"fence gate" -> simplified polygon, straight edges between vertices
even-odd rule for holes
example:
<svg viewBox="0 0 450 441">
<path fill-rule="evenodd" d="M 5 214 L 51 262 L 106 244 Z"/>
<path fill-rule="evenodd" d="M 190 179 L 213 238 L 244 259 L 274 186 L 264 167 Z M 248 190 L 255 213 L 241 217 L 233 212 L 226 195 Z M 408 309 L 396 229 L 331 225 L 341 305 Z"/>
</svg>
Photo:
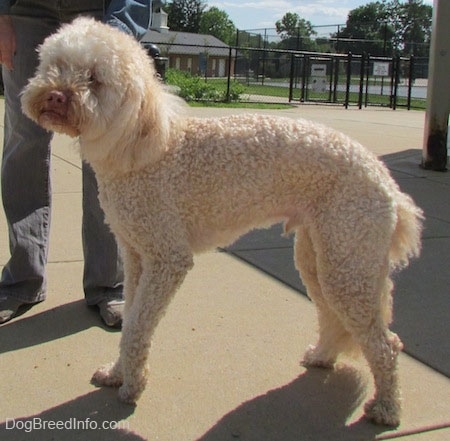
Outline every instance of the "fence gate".
<svg viewBox="0 0 450 441">
<path fill-rule="evenodd" d="M 426 99 L 426 81 L 416 78 L 414 58 L 401 58 L 371 57 L 367 55 L 317 54 L 292 54 L 289 99 L 291 101 L 344 104 L 347 108 L 349 105 L 366 106 L 374 105 L 394 108 L 401 106 L 409 108 L 414 107 L 413 100 L 418 101 Z"/>
</svg>

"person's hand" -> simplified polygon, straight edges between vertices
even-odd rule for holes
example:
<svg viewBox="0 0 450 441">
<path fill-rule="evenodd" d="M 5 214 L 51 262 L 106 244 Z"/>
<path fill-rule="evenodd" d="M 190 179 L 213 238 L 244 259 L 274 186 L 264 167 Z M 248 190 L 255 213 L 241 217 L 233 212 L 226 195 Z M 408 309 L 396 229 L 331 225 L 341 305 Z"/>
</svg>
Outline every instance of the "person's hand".
<svg viewBox="0 0 450 441">
<path fill-rule="evenodd" d="M 13 58 L 16 48 L 16 38 L 14 29 L 11 17 L 7 15 L 0 15 L 0 63 L 5 65 L 8 70 L 13 70 Z"/>
</svg>

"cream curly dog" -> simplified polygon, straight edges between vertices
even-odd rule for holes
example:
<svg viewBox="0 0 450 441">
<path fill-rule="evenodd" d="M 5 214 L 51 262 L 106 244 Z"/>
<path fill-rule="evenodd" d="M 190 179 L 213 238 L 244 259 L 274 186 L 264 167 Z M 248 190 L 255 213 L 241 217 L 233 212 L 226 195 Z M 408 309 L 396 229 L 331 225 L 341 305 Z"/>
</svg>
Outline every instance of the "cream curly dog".
<svg viewBox="0 0 450 441">
<path fill-rule="evenodd" d="M 306 121 L 254 115 L 202 119 L 181 116 L 179 99 L 172 96 L 156 78 L 152 61 L 132 38 L 105 25 L 84 18 L 67 25 L 46 40 L 40 49 L 40 66 L 23 93 L 22 100 L 25 113 L 45 128 L 79 138 L 82 158 L 93 166 L 99 181 L 101 203 L 108 222 L 120 245 L 124 260 L 126 305 L 119 359 L 115 364 L 99 369 L 93 379 L 102 385 L 120 386 L 119 395 L 124 402 L 135 402 L 144 390 L 147 376 L 147 359 L 152 335 L 173 296 L 193 263 L 193 253 L 228 244 L 250 229 L 284 221 L 286 231 L 295 233 L 295 263 L 318 310 L 320 333 L 318 343 L 307 350 L 303 362 L 305 366 L 332 367 L 341 352 L 360 347 L 373 372 L 376 388 L 376 395 L 365 407 L 365 416 L 379 423 L 394 425 L 399 424 L 400 400 L 397 373 L 397 357 L 402 348 L 401 340 L 387 328 L 391 319 L 391 272 L 419 253 L 422 214 L 409 197 L 401 192 L 381 162 L 358 143 L 329 128 Z"/>
</svg>

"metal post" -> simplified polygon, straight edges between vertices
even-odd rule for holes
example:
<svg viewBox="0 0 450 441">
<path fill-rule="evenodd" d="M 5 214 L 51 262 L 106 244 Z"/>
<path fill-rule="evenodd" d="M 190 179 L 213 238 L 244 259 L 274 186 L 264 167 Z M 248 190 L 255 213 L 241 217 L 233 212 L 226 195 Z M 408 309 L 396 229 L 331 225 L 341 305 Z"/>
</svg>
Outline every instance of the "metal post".
<svg viewBox="0 0 450 441">
<path fill-rule="evenodd" d="M 330 76 L 329 83 L 329 90 L 328 101 L 331 102 L 332 102 L 333 85 L 334 81 L 334 57 L 332 57 L 327 61 L 329 61 L 329 65 L 328 63 L 327 69 L 329 69 Z"/>
<path fill-rule="evenodd" d="M 409 66 L 408 83 L 407 104 L 407 109 L 409 110 L 411 109 L 411 105 L 412 87 L 414 80 L 415 59 L 414 55 L 411 55 L 409 61 Z"/>
<path fill-rule="evenodd" d="M 309 58 L 308 58 L 304 55 L 303 54 L 302 79 L 302 86 L 301 97 L 300 101 L 304 103 L 307 99 L 307 68 L 309 64 Z"/>
<path fill-rule="evenodd" d="M 291 54 L 290 61 L 290 72 L 289 91 L 289 102 L 292 102 L 293 97 L 293 93 L 294 75 L 294 54 Z"/>
<path fill-rule="evenodd" d="M 450 21 L 450 1 L 446 0 L 434 0 L 433 11 L 433 22 L 430 54 L 428 88 L 427 89 L 427 107 L 425 119 L 424 144 L 423 143 L 422 164 L 422 168 L 438 171 L 445 171 L 447 164 L 447 152 L 448 120 L 450 108 L 450 39 L 448 33 L 448 24 Z"/>
<path fill-rule="evenodd" d="M 333 102 L 336 103 L 337 101 L 337 93 L 338 81 L 339 73 L 340 59 L 338 58 L 335 59 L 334 71 L 334 75 L 333 94 Z"/>
<path fill-rule="evenodd" d="M 264 85 L 265 81 L 266 60 L 267 55 L 266 52 L 267 34 L 267 28 L 265 28 L 264 31 L 264 40 L 263 44 L 264 52 L 263 50 L 262 69 L 262 85 Z"/>
<path fill-rule="evenodd" d="M 391 62 L 391 67 L 392 65 L 391 72 L 390 92 L 389 104 L 389 108 L 393 108 L 394 104 L 394 99 L 393 101 L 394 93 L 394 89 L 396 70 L 396 60 L 397 58 L 393 56 Z"/>
<path fill-rule="evenodd" d="M 400 56 L 395 57 L 394 67 L 395 65 L 394 72 L 394 77 L 393 98 L 393 102 L 392 106 L 393 110 L 396 110 L 397 106 L 398 89 L 400 78 Z"/>
<path fill-rule="evenodd" d="M 352 61 L 352 54 L 349 50 L 347 60 L 346 86 L 345 101 L 344 105 L 346 109 L 348 108 L 349 104 L 350 91 L 351 83 Z"/>
<path fill-rule="evenodd" d="M 363 96 L 364 84 L 364 77 L 365 69 L 366 53 L 363 53 L 361 57 L 360 70 L 359 90 L 358 99 L 358 105 L 359 109 L 362 109 Z"/>
<path fill-rule="evenodd" d="M 337 28 L 336 43 L 335 52 L 338 53 L 339 53 L 339 45 L 340 29 L 340 25 L 338 25 Z"/>
<path fill-rule="evenodd" d="M 231 102 L 230 94 L 231 88 L 231 74 L 232 54 L 232 48 L 230 45 L 229 50 L 228 62 L 227 85 L 226 97 L 225 101 L 229 103 L 230 102 Z"/>
<path fill-rule="evenodd" d="M 370 65 L 370 54 L 368 54 L 367 57 L 366 80 L 365 78 L 365 102 L 364 104 L 366 108 L 368 105 L 368 100 L 369 92 L 368 94 L 369 88 L 369 83 Z"/>
</svg>

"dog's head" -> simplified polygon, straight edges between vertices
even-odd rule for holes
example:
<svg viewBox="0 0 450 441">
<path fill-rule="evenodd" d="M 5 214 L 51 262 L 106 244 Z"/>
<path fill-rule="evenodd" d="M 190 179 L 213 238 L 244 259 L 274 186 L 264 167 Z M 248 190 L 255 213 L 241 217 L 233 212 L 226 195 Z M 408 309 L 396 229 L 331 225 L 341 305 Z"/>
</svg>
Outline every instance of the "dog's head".
<svg viewBox="0 0 450 441">
<path fill-rule="evenodd" d="M 89 18 L 80 18 L 64 26 L 56 33 L 48 37 L 39 48 L 40 63 L 35 75 L 24 89 L 21 99 L 24 113 L 47 130 L 68 134 L 73 137 L 80 136 L 82 157 L 90 162 L 105 160 L 123 164 L 129 168 L 137 161 L 144 161 L 143 154 L 154 158 L 158 149 L 162 149 L 167 142 L 172 114 L 161 106 L 167 94 L 156 77 L 152 59 L 134 38 L 112 27 Z M 143 152 L 141 144 L 147 145 Z"/>
</svg>

